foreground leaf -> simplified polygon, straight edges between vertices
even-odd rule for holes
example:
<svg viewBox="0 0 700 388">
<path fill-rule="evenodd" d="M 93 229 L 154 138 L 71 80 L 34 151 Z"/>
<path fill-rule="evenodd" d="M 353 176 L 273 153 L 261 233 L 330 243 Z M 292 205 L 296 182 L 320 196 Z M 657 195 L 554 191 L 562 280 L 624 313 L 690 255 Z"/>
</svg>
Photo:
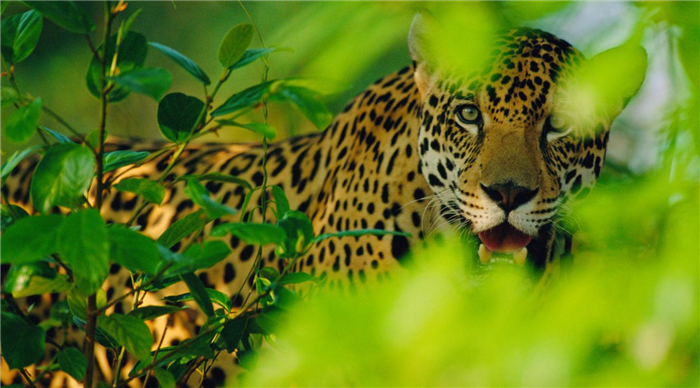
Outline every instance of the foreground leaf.
<svg viewBox="0 0 700 388">
<path fill-rule="evenodd" d="M 385 230 L 375 229 L 360 229 L 358 230 L 343 231 L 334 233 L 328 233 L 317 236 L 313 239 L 313 243 L 317 243 L 323 240 L 330 238 L 355 237 L 360 237 L 366 235 L 391 235 L 400 236 L 411 237 L 410 233 Z"/>
<path fill-rule="evenodd" d="M 191 234 L 203 228 L 207 221 L 205 214 L 203 210 L 199 210 L 199 211 L 192 213 L 177 221 L 173 224 L 157 239 L 157 243 L 167 248 L 171 248 L 180 241 Z"/>
<path fill-rule="evenodd" d="M 78 288 L 86 294 L 89 295 L 97 291 L 109 274 L 109 251 L 108 232 L 104 221 L 96 209 L 88 209 L 80 212 L 73 213 L 66 217 L 59 230 L 59 251 L 64 260 L 72 269 Z"/>
<path fill-rule="evenodd" d="M 5 334 L 2 339 L 2 355 L 10 369 L 20 369 L 35 363 L 39 362 L 44 355 L 44 330 L 14 314 L 3 311 L 1 314 L 0 327 L 1 332 Z M 11 335 L 6 334 L 11 333 Z"/>
<path fill-rule="evenodd" d="M 34 50 L 38 42 L 42 29 L 43 23 L 43 19 L 41 14 L 35 10 L 31 10 L 23 13 L 16 14 L 2 21 L 2 55 L 5 60 L 11 63 L 19 63 L 28 57 Z"/>
<path fill-rule="evenodd" d="M 16 298 L 22 298 L 28 296 L 59 292 L 64 292 L 72 288 L 73 284 L 68 281 L 68 276 L 59 273 L 46 262 L 36 262 L 27 264 L 18 264 L 12 265 L 6 276 L 3 292 L 10 293 Z"/>
<path fill-rule="evenodd" d="M 8 139 L 14 143 L 23 144 L 29 141 L 34 136 L 39 119 L 41 115 L 42 103 L 43 105 L 41 98 L 37 98 L 29 104 L 22 107 L 10 115 L 5 124 L 3 130 Z"/>
<path fill-rule="evenodd" d="M 243 186 L 247 189 L 252 189 L 252 185 L 244 179 L 231 175 L 214 172 L 210 172 L 202 175 L 196 174 L 185 175 L 177 178 L 178 181 L 185 180 L 194 179 L 198 181 L 211 181 L 233 183 Z"/>
<path fill-rule="evenodd" d="M 117 67 L 120 73 L 124 73 L 143 67 L 147 53 L 147 41 L 143 35 L 133 32 L 128 32 L 126 36 L 122 39 L 117 57 Z M 88 89 L 93 96 L 100 99 L 102 84 L 102 77 L 109 77 L 109 66 L 107 70 L 108 74 L 102 74 L 102 66 L 99 60 L 93 56 L 90 63 L 86 79 Z M 126 98 L 131 91 L 128 87 L 120 85 L 115 85 L 106 96 L 110 102 L 117 102 Z M 114 57 L 116 47 L 117 33 L 108 38 L 105 53 L 105 57 L 110 59 Z M 102 52 L 104 43 L 98 48 L 98 52 Z"/>
<path fill-rule="evenodd" d="M 194 61 L 175 50 L 162 44 L 155 42 L 149 42 L 150 46 L 155 48 L 170 58 L 192 75 L 199 80 L 205 85 L 209 85 L 211 83 L 209 78 L 207 75 Z"/>
<path fill-rule="evenodd" d="M 276 129 L 269 124 L 261 123 L 240 123 L 230 120 L 217 120 L 217 124 L 218 123 L 225 126 L 233 126 L 247 129 L 255 133 L 265 136 L 269 140 L 275 139 L 276 133 Z"/>
<path fill-rule="evenodd" d="M 146 151 L 120 150 L 105 153 L 104 160 L 103 172 L 107 172 L 115 170 L 121 167 L 129 165 L 140 161 L 148 157 L 150 153 Z"/>
<path fill-rule="evenodd" d="M 113 187 L 120 191 L 125 191 L 133 193 L 143 197 L 148 202 L 160 205 L 162 203 L 165 193 L 165 189 L 158 182 L 146 179 L 138 178 L 128 178 L 122 180 Z"/>
<path fill-rule="evenodd" d="M 205 106 L 201 100 L 181 93 L 172 93 L 167 95 L 160 101 L 157 115 L 159 128 L 164 137 L 175 142 L 181 142 L 187 139 L 198 124 L 204 117 L 203 111 Z"/>
<path fill-rule="evenodd" d="M 64 135 L 60 133 L 50 129 L 44 126 L 39 126 L 40 129 L 51 136 L 59 143 L 66 144 L 70 144 L 74 143 L 71 139 Z"/>
<path fill-rule="evenodd" d="M 214 200 L 210 197 L 207 189 L 200 183 L 196 180 L 188 180 L 185 189 L 185 193 L 192 201 L 203 209 L 206 213 L 209 219 L 215 219 L 225 215 L 236 214 L 235 210 Z"/>
<path fill-rule="evenodd" d="M 152 275 L 157 273 L 157 268 L 160 263 L 160 258 L 159 253 L 154 241 L 147 237 L 137 232 L 127 228 L 119 227 L 113 227 L 108 229 L 110 248 L 110 259 L 124 266 L 133 272 L 138 271 L 142 271 Z"/>
<path fill-rule="evenodd" d="M 34 173 L 30 191 L 33 205 L 39 212 L 46 213 L 54 206 L 77 207 L 83 203 L 83 195 L 88 188 L 92 180 L 95 162 L 93 153 L 89 148 L 73 144 L 59 144 L 50 148 L 38 165 Z"/>
<path fill-rule="evenodd" d="M 47 257 L 58 250 L 58 232 L 61 225 L 64 221 L 64 217 L 52 214 L 40 216 L 26 217 L 18 220 L 0 236 L 2 248 L 2 262 L 13 264 L 30 263 Z"/>
<path fill-rule="evenodd" d="M 283 85 L 275 96 L 290 102 L 303 114 L 319 129 L 324 129 L 329 125 L 333 118 L 333 116 L 326 107 L 320 100 L 321 95 L 309 89 L 301 87 L 288 85 Z"/>
<path fill-rule="evenodd" d="M 87 360 L 80 350 L 73 347 L 69 347 L 62 350 L 58 355 L 58 361 L 61 369 L 79 381 L 83 378 L 86 372 L 87 364 Z"/>
<path fill-rule="evenodd" d="M 230 29 L 222 41 L 219 48 L 218 57 L 219 62 L 224 68 L 228 68 L 236 64 L 241 59 L 252 40 L 254 32 L 254 27 L 250 24 L 239 24 Z"/>
<path fill-rule="evenodd" d="M 211 301 L 205 287 L 199 277 L 191 273 L 186 274 L 180 275 L 181 279 L 185 282 L 188 287 L 193 298 L 205 314 L 210 317 L 214 315 L 214 312 Z"/>
<path fill-rule="evenodd" d="M 268 81 L 248 88 L 230 97 L 223 103 L 213 111 L 211 113 L 212 118 L 236 112 L 253 106 L 261 103 L 264 98 L 269 95 L 271 89 L 278 81 Z"/>
<path fill-rule="evenodd" d="M 134 92 L 150 96 L 155 100 L 159 101 L 171 86 L 172 82 L 172 76 L 165 68 L 136 68 L 113 77 L 108 78 L 115 83 L 125 87 Z"/>
<path fill-rule="evenodd" d="M 224 308 L 228 312 L 232 309 L 233 305 L 231 300 L 228 296 L 221 292 L 210 288 L 206 288 L 206 291 L 211 301 L 219 305 Z M 190 301 L 195 300 L 191 293 L 184 293 L 184 294 L 169 296 L 163 298 L 163 300 L 174 303 Z"/>
<path fill-rule="evenodd" d="M 161 368 L 155 368 L 154 370 L 155 376 L 159 383 L 161 388 L 176 388 L 176 381 L 171 373 Z"/>
<path fill-rule="evenodd" d="M 95 25 L 85 10 L 74 1 L 24 1 L 23 3 L 29 7 L 35 9 L 57 25 L 71 32 L 82 34 L 89 34 L 95 30 Z"/>
<path fill-rule="evenodd" d="M 3 161 L 2 165 L 0 168 L 0 174 L 3 185 L 5 180 L 10 174 L 15 167 L 24 159 L 32 153 L 36 151 L 41 149 L 41 146 L 37 145 L 16 152 L 11 155 L 7 160 Z"/>
<path fill-rule="evenodd" d="M 144 306 L 131 311 L 127 315 L 135 317 L 143 321 L 151 320 L 164 315 L 168 315 L 172 314 L 176 312 L 188 308 L 185 306 Z"/>
<path fill-rule="evenodd" d="M 125 347 L 129 352 L 141 360 L 146 360 L 151 358 L 151 354 L 152 338 L 151 333 L 147 325 L 137 317 L 119 314 L 110 314 L 112 315 L 100 317 L 98 321 L 100 328 L 113 337 L 120 345 Z"/>
<path fill-rule="evenodd" d="M 270 224 L 256 223 L 223 223 L 213 228 L 211 232 L 211 236 L 223 236 L 227 234 L 232 234 L 248 244 L 255 245 L 280 244 L 283 243 L 286 237 L 284 230 L 278 226 Z"/>
</svg>

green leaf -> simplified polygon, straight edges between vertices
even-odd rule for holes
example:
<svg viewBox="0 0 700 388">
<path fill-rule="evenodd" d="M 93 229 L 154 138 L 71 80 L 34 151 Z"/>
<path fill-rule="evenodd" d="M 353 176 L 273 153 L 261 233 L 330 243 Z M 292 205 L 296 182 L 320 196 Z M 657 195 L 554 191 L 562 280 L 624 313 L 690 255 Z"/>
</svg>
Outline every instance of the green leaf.
<svg viewBox="0 0 700 388">
<path fill-rule="evenodd" d="M 205 85 L 210 85 L 211 81 L 207 75 L 195 62 L 172 48 L 156 42 L 149 42 L 149 45 L 155 48 L 170 58 L 192 75 L 199 80 Z"/>
<path fill-rule="evenodd" d="M 211 113 L 212 118 L 236 112 L 244 109 L 249 108 L 262 102 L 263 99 L 268 96 L 272 86 L 281 81 L 272 80 L 248 88 L 230 97 L 222 104 Z"/>
<path fill-rule="evenodd" d="M 120 191 L 131 192 L 143 197 L 148 202 L 160 205 L 162 203 L 165 193 L 165 189 L 158 182 L 146 179 L 138 178 L 128 178 L 122 180 L 113 187 Z"/>
<path fill-rule="evenodd" d="M 3 292 L 10 293 L 16 298 L 21 298 L 33 295 L 39 295 L 47 293 L 64 292 L 72 288 L 72 284 L 68 280 L 68 276 L 60 274 L 46 262 L 37 262 L 26 264 L 14 264 L 7 273 Z"/>
<path fill-rule="evenodd" d="M 4 233 L 4 231 L 12 225 L 18 220 L 29 216 L 25 210 L 19 206 L 15 205 L 8 205 L 4 204 L 0 204 L 0 231 Z"/>
<path fill-rule="evenodd" d="M 252 189 L 252 185 L 247 181 L 241 178 L 232 175 L 224 174 L 216 172 L 211 172 L 202 175 L 196 174 L 185 175 L 178 178 L 177 177 L 177 181 L 193 179 L 199 181 L 211 181 L 233 183 L 240 185 L 248 189 Z"/>
<path fill-rule="evenodd" d="M 175 142 L 181 142 L 187 139 L 198 124 L 204 117 L 203 111 L 205 106 L 204 102 L 196 98 L 180 93 L 172 93 L 167 95 L 160 101 L 157 115 L 159 128 L 164 137 Z"/>
<path fill-rule="evenodd" d="M 134 13 L 132 13 L 129 17 L 120 27 L 122 31 L 122 36 L 126 35 L 130 30 L 132 25 L 137 17 L 142 12 L 142 8 L 138 8 Z"/>
<path fill-rule="evenodd" d="M 39 128 L 44 132 L 48 134 L 54 138 L 58 143 L 65 144 L 70 144 L 74 143 L 71 139 L 62 134 L 40 125 Z"/>
<path fill-rule="evenodd" d="M 177 243 L 186 237 L 195 232 L 202 229 L 206 225 L 207 220 L 203 210 L 198 211 L 190 214 L 172 224 L 157 240 L 156 242 L 168 249 L 173 247 Z"/>
<path fill-rule="evenodd" d="M 39 12 L 32 10 L 24 13 L 21 16 L 13 44 L 13 62 L 18 63 L 27 58 L 34 50 L 41 34 L 43 23 L 43 18 Z"/>
<path fill-rule="evenodd" d="M 96 327 L 95 336 L 96 341 L 103 346 L 110 349 L 117 349 L 120 345 L 115 338 L 99 327 L 99 318 L 104 318 L 104 314 L 98 318 L 98 327 Z M 73 316 L 73 321 L 75 325 L 79 327 L 79 329 L 85 333 L 87 325 L 87 321 L 76 316 Z"/>
<path fill-rule="evenodd" d="M 214 200 L 210 197 L 207 189 L 200 183 L 196 180 L 188 180 L 185 189 L 185 193 L 192 201 L 203 209 L 206 213 L 209 219 L 215 219 L 225 215 L 236 214 L 235 210 Z"/>
<path fill-rule="evenodd" d="M 134 92 L 147 95 L 158 102 L 170 87 L 172 83 L 172 76 L 165 68 L 137 68 L 129 71 L 123 72 L 116 76 L 107 78 L 116 84 L 121 85 Z"/>
<path fill-rule="evenodd" d="M 78 288 L 89 295 L 97 291 L 109 274 L 109 251 L 108 232 L 105 224 L 98 211 L 94 209 L 89 209 L 71 214 L 65 218 L 58 232 L 59 252 L 66 262 L 72 269 Z"/>
<path fill-rule="evenodd" d="M 343 231 L 334 233 L 328 233 L 317 236 L 313 239 L 313 243 L 317 243 L 323 240 L 330 238 L 355 237 L 359 237 L 367 235 L 391 235 L 411 237 L 410 233 L 375 229 L 360 229 L 358 230 Z"/>
<path fill-rule="evenodd" d="M 40 216 L 26 217 L 18 220 L 0 236 L 2 248 L 2 259 L 3 263 L 17 264 L 33 262 L 44 258 L 57 251 L 58 231 L 65 218 L 57 214 Z"/>
<path fill-rule="evenodd" d="M 228 68 L 236 64 L 241 59 L 252 40 L 254 32 L 252 24 L 243 24 L 239 24 L 230 29 L 222 41 L 219 48 L 218 57 L 219 62 L 224 68 Z"/>
<path fill-rule="evenodd" d="M 57 25 L 71 32 L 82 34 L 89 34 L 95 30 L 95 25 L 85 10 L 74 1 L 25 1 L 24 4 L 31 8 L 35 9 Z"/>
<path fill-rule="evenodd" d="M 302 212 L 293 210 L 286 213 L 284 217 L 276 224 L 286 232 L 285 247 L 285 252 L 279 256 L 290 257 L 295 257 L 305 251 L 307 247 L 311 244 L 314 237 L 313 226 L 308 216 Z"/>
<path fill-rule="evenodd" d="M 171 373 L 161 368 L 155 368 L 154 370 L 155 376 L 158 381 L 161 388 L 176 388 L 176 381 Z"/>
<path fill-rule="evenodd" d="M 276 50 L 275 48 L 258 48 L 254 49 L 250 49 L 246 50 L 242 57 L 230 68 L 233 70 L 244 67 L 253 62 L 259 58 Z"/>
<path fill-rule="evenodd" d="M 10 369 L 20 369 L 40 361 L 44 355 L 44 330 L 33 324 L 14 314 L 2 311 L 0 319 L 0 331 L 4 334 L 2 340 L 2 355 Z"/>
<path fill-rule="evenodd" d="M 169 315 L 188 307 L 184 306 L 182 307 L 178 306 L 144 306 L 131 311 L 127 315 L 136 317 L 142 321 L 151 320 L 164 315 Z"/>
<path fill-rule="evenodd" d="M 117 314 L 110 314 L 112 315 L 99 317 L 98 322 L 100 328 L 113 337 L 120 345 L 124 347 L 137 358 L 141 360 L 146 360 L 151 358 L 152 337 L 149 328 L 143 321 L 136 317 L 127 315 Z"/>
<path fill-rule="evenodd" d="M 6 9 L 10 2 L 10 1 L 5 0 L 0 2 L 0 14 L 4 13 L 5 9 Z"/>
<path fill-rule="evenodd" d="M 41 98 L 36 98 L 33 102 L 20 108 L 9 116 L 3 129 L 5 134 L 9 140 L 15 143 L 22 144 L 26 143 L 33 137 L 40 117 L 43 104 Z"/>
<path fill-rule="evenodd" d="M 160 256 L 154 241 L 147 237 L 137 232 L 127 228 L 117 227 L 113 227 L 108 229 L 110 248 L 110 259 L 124 266 L 133 272 L 138 271 L 142 271 L 151 274 L 156 274 L 158 265 L 160 264 Z"/>
<path fill-rule="evenodd" d="M 30 193 L 34 207 L 42 213 L 46 213 L 54 206 L 77 207 L 83 203 L 83 196 L 92 181 L 95 161 L 93 153 L 89 148 L 75 144 L 59 144 L 50 148 L 36 168 L 31 184 Z"/>
<path fill-rule="evenodd" d="M 224 120 L 217 120 L 217 124 L 218 123 L 224 126 L 233 126 L 247 129 L 255 133 L 261 134 L 266 137 L 270 140 L 274 139 L 276 135 L 276 129 L 270 125 L 263 123 L 240 123 L 230 120 Z"/>
<path fill-rule="evenodd" d="M 60 368 L 78 381 L 82 380 L 86 372 L 87 364 L 87 360 L 80 350 L 73 347 L 68 347 L 60 351 L 58 355 L 58 360 Z"/>
<path fill-rule="evenodd" d="M 273 197 L 275 202 L 277 218 L 280 219 L 284 217 L 286 213 L 290 211 L 290 205 L 285 193 L 279 186 L 273 186 L 272 189 Z"/>
<path fill-rule="evenodd" d="M 219 305 L 224 308 L 228 312 L 232 309 L 233 305 L 231 299 L 225 294 L 216 290 L 210 288 L 206 288 L 206 291 L 211 301 Z M 194 298 L 191 293 L 186 293 L 178 295 L 164 297 L 163 300 L 174 303 L 183 302 L 194 300 Z"/>
<path fill-rule="evenodd" d="M 317 282 L 319 279 L 307 273 L 301 272 L 295 272 L 293 273 L 289 273 L 285 275 L 280 279 L 279 284 L 283 285 L 290 284 L 297 284 L 309 281 Z"/>
<path fill-rule="evenodd" d="M 180 275 L 181 279 L 185 282 L 189 289 L 192 296 L 196 302 L 200 307 L 205 314 L 210 317 L 214 315 L 214 312 L 211 301 L 205 287 L 199 277 L 198 277 L 192 273 L 188 273 L 186 274 Z"/>
<path fill-rule="evenodd" d="M 128 32 L 122 40 L 118 51 L 116 68 L 119 70 L 118 74 L 126 73 L 132 70 L 141 68 L 144 64 L 147 53 L 147 42 L 144 36 L 138 33 L 132 32 Z M 101 77 L 102 69 L 102 64 L 93 56 L 90 63 L 87 74 L 86 79 L 88 89 L 93 96 L 100 99 L 102 84 Z M 126 98 L 130 92 L 129 88 L 122 85 L 114 85 L 108 94 L 107 97 L 110 102 L 117 102 Z M 111 62 L 115 52 L 116 46 L 117 34 L 113 34 L 107 41 L 105 57 Z M 104 42 L 97 50 L 102 53 Z M 110 70 L 108 66 L 107 73 L 103 75 L 108 78 Z"/>
<path fill-rule="evenodd" d="M 192 270 L 209 268 L 227 257 L 231 253 L 231 249 L 227 244 L 222 241 L 206 241 L 201 244 L 193 244 L 184 252 L 184 256 L 191 258 L 194 262 L 195 268 Z"/>
<path fill-rule="evenodd" d="M 12 88 L 8 87 L 2 87 L 0 90 L 1 94 L 0 96 L 1 106 L 3 107 L 11 105 L 20 100 L 20 98 L 16 91 Z M 2 4 L 6 4 L 8 2 L 2 2 Z"/>
<path fill-rule="evenodd" d="M 211 236 L 223 236 L 227 234 L 232 234 L 239 238 L 248 244 L 255 245 L 280 244 L 285 241 L 285 231 L 278 226 L 269 224 L 255 223 L 223 223 L 213 228 L 211 232 Z"/>
<path fill-rule="evenodd" d="M 121 167 L 126 166 L 141 161 L 148 157 L 150 153 L 146 151 L 120 150 L 105 153 L 104 160 L 103 172 L 107 172 L 115 170 Z"/>
<path fill-rule="evenodd" d="M 306 88 L 288 85 L 283 84 L 281 88 L 274 95 L 273 99 L 282 99 L 290 102 L 303 114 L 319 129 L 324 129 L 329 125 L 333 118 L 333 116 L 328 110 L 324 104 L 319 101 L 320 94 Z"/>
<path fill-rule="evenodd" d="M 38 145 L 33 146 L 14 153 L 6 160 L 2 164 L 0 168 L 0 174 L 3 185 L 5 180 L 10 174 L 15 167 L 24 159 L 29 155 L 36 151 L 41 149 L 42 147 Z"/>
<path fill-rule="evenodd" d="M 239 347 L 239 343 L 247 333 L 247 331 L 249 324 L 249 319 L 242 317 L 244 318 L 237 318 L 230 320 L 225 323 L 221 333 L 225 345 L 228 352 L 232 352 Z"/>
</svg>

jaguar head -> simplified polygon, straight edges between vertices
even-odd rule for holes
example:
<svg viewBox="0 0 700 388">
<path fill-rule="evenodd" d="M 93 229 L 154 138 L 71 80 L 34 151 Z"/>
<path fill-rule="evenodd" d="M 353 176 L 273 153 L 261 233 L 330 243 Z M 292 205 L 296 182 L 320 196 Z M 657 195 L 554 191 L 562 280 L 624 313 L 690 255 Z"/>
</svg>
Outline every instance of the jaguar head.
<svg viewBox="0 0 700 388">
<path fill-rule="evenodd" d="M 588 60 L 567 42 L 543 31 L 523 28 L 515 29 L 497 37 L 483 66 L 473 69 L 461 69 L 457 66 L 431 61 L 429 44 L 436 29 L 429 26 L 420 13 L 412 25 L 409 44 L 415 64 L 415 80 L 422 99 L 421 124 L 419 140 L 422 173 L 442 204 L 442 216 L 476 234 L 482 242 L 479 251 L 481 261 L 488 261 L 493 252 L 513 253 L 514 260 L 520 264 L 542 248 L 534 245 L 551 244 L 555 222 L 563 204 L 571 198 L 585 195 L 597 180 L 604 162 L 610 124 L 640 87 L 646 67 L 646 54 L 640 46 L 621 46 Z"/>
</svg>

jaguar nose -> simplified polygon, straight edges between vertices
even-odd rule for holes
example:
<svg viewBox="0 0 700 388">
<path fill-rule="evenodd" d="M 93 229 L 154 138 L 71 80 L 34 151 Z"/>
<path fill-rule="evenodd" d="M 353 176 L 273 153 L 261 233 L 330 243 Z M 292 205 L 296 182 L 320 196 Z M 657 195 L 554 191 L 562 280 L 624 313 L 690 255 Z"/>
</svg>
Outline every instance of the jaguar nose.
<svg viewBox="0 0 700 388">
<path fill-rule="evenodd" d="M 496 184 L 487 186 L 482 183 L 480 185 L 485 194 L 495 202 L 507 213 L 530 201 L 537 193 L 539 188 L 531 189 L 509 182 L 504 184 Z"/>
</svg>

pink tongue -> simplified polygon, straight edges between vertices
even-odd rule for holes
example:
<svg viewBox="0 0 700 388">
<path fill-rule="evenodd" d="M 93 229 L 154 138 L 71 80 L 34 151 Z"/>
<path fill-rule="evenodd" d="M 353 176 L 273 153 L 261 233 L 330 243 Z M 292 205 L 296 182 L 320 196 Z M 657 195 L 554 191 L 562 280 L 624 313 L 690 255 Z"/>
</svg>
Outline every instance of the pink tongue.
<svg viewBox="0 0 700 388">
<path fill-rule="evenodd" d="M 522 232 L 511 226 L 508 222 L 504 222 L 504 223 L 491 229 L 485 231 L 478 234 L 479 237 L 489 250 L 496 252 L 514 252 L 519 250 L 527 245 L 531 241 L 532 237 Z"/>
</svg>

